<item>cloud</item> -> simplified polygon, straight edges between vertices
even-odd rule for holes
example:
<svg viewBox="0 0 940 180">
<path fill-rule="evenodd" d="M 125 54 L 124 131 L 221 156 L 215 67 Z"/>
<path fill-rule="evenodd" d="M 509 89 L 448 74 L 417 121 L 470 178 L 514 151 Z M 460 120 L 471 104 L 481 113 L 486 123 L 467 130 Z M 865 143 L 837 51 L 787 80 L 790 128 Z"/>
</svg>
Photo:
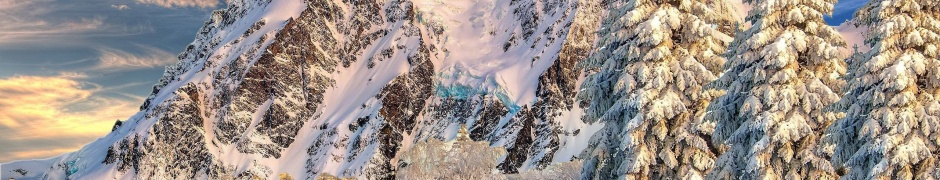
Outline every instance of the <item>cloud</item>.
<svg viewBox="0 0 940 180">
<path fill-rule="evenodd" d="M 112 8 L 123 11 L 124 10 L 130 9 L 129 6 L 121 4 L 122 5 L 111 5 Z"/>
<path fill-rule="evenodd" d="M 22 7 L 30 5 L 35 3 L 36 2 L 40 2 L 41 0 L 32 1 L 14 0 L 0 0 L 0 12 L 12 10 L 16 10 L 18 7 Z"/>
<path fill-rule="evenodd" d="M 59 77 L 69 79 L 85 79 L 90 77 L 88 74 L 80 72 L 59 72 L 58 78 Z"/>
<path fill-rule="evenodd" d="M 221 2 L 218 0 L 135 0 L 139 3 L 146 4 L 150 4 L 169 8 L 178 7 L 191 7 L 208 8 L 212 8 L 217 6 Z"/>
<path fill-rule="evenodd" d="M 42 158 L 59 153 L 76 150 L 82 145 L 91 141 L 109 132 L 111 127 L 116 119 L 126 118 L 137 111 L 137 99 L 114 98 L 96 95 L 103 90 L 96 85 L 71 79 L 73 76 L 17 76 L 0 79 L 0 132 L 5 132 L 0 138 L 0 144 L 5 144 L 0 149 L 0 162 L 5 162 L 17 159 Z"/>
<path fill-rule="evenodd" d="M 0 18 L 0 38 L 7 39 L 1 42 L 11 42 L 14 40 L 25 40 L 41 38 L 62 37 L 61 35 L 72 34 L 86 33 L 102 29 L 103 24 L 103 20 L 101 17 L 89 18 L 84 18 L 59 22 L 52 22 L 40 19 L 19 19 L 13 16 L 8 16 Z"/>
<path fill-rule="evenodd" d="M 90 142 L 90 139 L 94 139 L 97 137 L 87 136 L 67 136 L 67 137 L 36 139 L 14 140 L 0 139 L 0 142 L 3 142 L 5 146 L 0 148 L 0 155 L 4 156 L 0 158 L 0 162 L 9 162 L 13 160 L 32 159 L 38 159 L 49 158 L 69 152 L 73 152 Z"/>
<path fill-rule="evenodd" d="M 140 54 L 131 53 L 116 49 L 104 47 L 98 48 L 100 59 L 99 64 L 93 69 L 100 70 L 111 71 L 141 69 L 147 68 L 162 67 L 176 63 L 176 56 L 166 51 L 149 46 L 139 45 L 144 52 Z"/>
<path fill-rule="evenodd" d="M 80 1 L 70 0 L 0 0 L 0 134 L 0 162 L 22 159 L 43 158 L 74 150 L 109 132 L 115 119 L 123 119 L 138 111 L 138 107 L 162 72 L 162 66 L 176 63 L 176 48 L 181 48 L 192 42 L 193 35 L 204 23 L 210 9 L 190 8 L 180 8 L 168 9 L 161 6 L 140 4 L 133 0 Z"/>
<path fill-rule="evenodd" d="M 0 0 L 0 39 L 20 38 L 24 39 L 42 35 L 59 34 L 70 32 L 83 32 L 97 29 L 103 24 L 100 18 L 60 19 L 56 20 L 39 17 L 55 11 L 56 7 L 52 5 L 51 1 L 41 0 L 32 1 L 12 0 Z"/>
<path fill-rule="evenodd" d="M 51 42 L 60 43 L 69 43 L 70 40 L 98 36 L 115 36 L 139 34 L 153 28 L 134 26 L 119 26 L 106 23 L 107 16 L 100 14 L 93 15 L 78 13 L 71 11 L 79 7 L 54 0 L 0 0 L 0 45 L 9 44 L 20 44 L 25 42 L 36 43 Z M 127 9 L 127 6 L 115 5 L 111 7 Z"/>
</svg>

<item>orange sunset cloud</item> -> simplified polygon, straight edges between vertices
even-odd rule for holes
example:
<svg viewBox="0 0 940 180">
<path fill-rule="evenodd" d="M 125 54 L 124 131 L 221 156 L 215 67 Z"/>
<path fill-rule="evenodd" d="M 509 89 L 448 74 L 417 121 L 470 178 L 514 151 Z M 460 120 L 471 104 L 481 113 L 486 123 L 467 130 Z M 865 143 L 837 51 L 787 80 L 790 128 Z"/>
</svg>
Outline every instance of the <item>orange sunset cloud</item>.
<svg viewBox="0 0 940 180">
<path fill-rule="evenodd" d="M 136 111 L 135 101 L 122 99 L 96 96 L 95 93 L 102 90 L 96 85 L 68 79 L 75 76 L 42 77 L 38 76 L 16 76 L 0 80 L 0 128 L 5 132 L 5 136 L 0 136 L 0 143 L 4 144 L 3 150 L 7 154 L 0 153 L 0 162 L 5 162 L 17 159 L 40 158 L 48 157 L 75 150 L 86 143 L 109 132 L 116 119 L 126 118 Z M 21 143 L 42 144 L 47 145 L 34 147 L 17 146 Z"/>
</svg>

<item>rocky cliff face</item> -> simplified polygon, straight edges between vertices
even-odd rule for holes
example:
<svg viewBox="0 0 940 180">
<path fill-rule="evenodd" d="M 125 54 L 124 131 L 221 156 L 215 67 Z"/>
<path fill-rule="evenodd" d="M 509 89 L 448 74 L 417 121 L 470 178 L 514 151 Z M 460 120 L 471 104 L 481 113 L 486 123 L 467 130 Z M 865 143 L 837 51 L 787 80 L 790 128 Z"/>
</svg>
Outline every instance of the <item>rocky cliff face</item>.
<svg viewBox="0 0 940 180">
<path fill-rule="evenodd" d="M 570 161 L 587 146 L 587 141 L 603 124 L 585 124 L 580 119 L 582 112 L 574 100 L 583 75 L 575 65 L 594 49 L 595 33 L 605 12 L 601 0 L 486 0 L 464 1 L 412 0 L 233 0 L 225 9 L 216 11 L 179 58 L 179 64 L 169 67 L 137 114 L 120 123 L 110 134 L 77 151 L 48 160 L 3 164 L 3 170 L 20 168 L 29 171 L 24 177 L 48 179 L 94 179 L 117 178 L 179 179 L 277 178 L 284 172 L 296 178 L 314 178 L 324 173 L 345 177 L 393 178 L 398 167 L 398 156 L 417 142 L 430 139 L 449 140 L 454 138 L 458 127 L 467 125 L 473 140 L 483 140 L 507 149 L 508 154 L 498 167 L 505 173 L 516 173 L 520 170 L 544 168 L 548 163 Z"/>
</svg>

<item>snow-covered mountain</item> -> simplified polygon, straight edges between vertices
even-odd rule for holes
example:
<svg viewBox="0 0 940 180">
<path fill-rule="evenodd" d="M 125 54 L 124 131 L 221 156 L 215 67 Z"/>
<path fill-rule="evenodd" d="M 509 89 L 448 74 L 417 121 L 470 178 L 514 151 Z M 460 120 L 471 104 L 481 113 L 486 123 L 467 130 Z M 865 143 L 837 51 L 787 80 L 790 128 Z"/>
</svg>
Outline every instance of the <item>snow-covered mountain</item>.
<svg viewBox="0 0 940 180">
<path fill-rule="evenodd" d="M 591 136 L 603 127 L 603 123 L 588 124 L 581 121 L 582 111 L 575 99 L 584 76 L 576 65 L 593 51 L 601 19 L 608 13 L 602 0 L 384 0 L 362 1 L 338 0 L 231 0 L 226 8 L 214 12 L 191 44 L 179 56 L 179 63 L 169 67 L 136 115 L 116 123 L 112 132 L 77 151 L 46 160 L 20 161 L 2 165 L 2 178 L 35 179 L 204 179 L 253 178 L 276 179 L 283 173 L 298 179 L 314 178 L 326 173 L 342 177 L 393 178 L 401 152 L 426 139 L 452 140 L 461 125 L 468 125 L 471 138 L 505 148 L 508 153 L 497 167 L 506 174 L 544 167 L 550 163 L 570 161 L 586 149 Z"/>
<path fill-rule="evenodd" d="M 940 125 L 940 91 L 938 49 L 940 45 L 940 4 L 933 1 L 897 0 L 872 1 L 864 6 L 854 21 L 864 29 L 864 42 L 873 50 L 844 58 L 846 42 L 840 32 L 824 23 L 824 14 L 831 14 L 835 0 L 774 1 L 746 0 L 747 8 L 727 0 L 230 0 L 226 8 L 214 12 L 194 41 L 167 70 L 135 116 L 116 122 L 111 133 L 74 152 L 48 159 L 20 161 L 0 165 L 0 178 L 35 179 L 306 179 L 329 178 L 386 179 L 403 178 L 505 178 L 666 179 L 940 179 Z M 483 167 L 431 167 L 442 164 L 461 165 L 465 160 Z M 468 177 L 456 174 L 474 168 Z M 742 9 L 750 9 L 745 17 L 738 16 Z"/>
</svg>

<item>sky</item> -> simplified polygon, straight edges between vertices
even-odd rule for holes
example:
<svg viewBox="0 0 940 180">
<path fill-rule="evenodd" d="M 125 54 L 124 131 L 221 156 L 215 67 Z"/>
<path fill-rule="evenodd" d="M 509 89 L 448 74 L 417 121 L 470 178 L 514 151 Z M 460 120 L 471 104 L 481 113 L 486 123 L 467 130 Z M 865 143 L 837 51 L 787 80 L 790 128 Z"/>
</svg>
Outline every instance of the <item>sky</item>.
<svg viewBox="0 0 940 180">
<path fill-rule="evenodd" d="M 77 150 L 82 146 L 108 133 L 116 120 L 123 120 L 134 114 L 155 83 L 162 75 L 164 67 L 175 63 L 177 54 L 191 42 L 211 11 L 223 7 L 219 0 L 0 0 L 0 134 L 0 163 L 26 159 L 46 158 Z M 844 0 L 835 6 L 833 17 L 827 17 L 827 22 L 846 32 L 861 31 L 857 28 L 843 24 L 866 0 Z M 846 37 L 850 44 L 862 41 L 859 33 L 850 33 Z"/>
<path fill-rule="evenodd" d="M 856 10 L 866 4 L 869 0 L 839 0 L 839 2 L 835 5 L 834 10 L 831 17 L 825 17 L 828 24 L 834 25 L 838 25 L 842 24 L 846 21 L 852 19 Z"/>
<path fill-rule="evenodd" d="M 180 52 L 189 44 L 212 10 L 222 8 L 222 3 L 216 0 L 0 0 L 0 134 L 0 162 L 8 162 L 19 159 L 45 158 L 76 150 L 82 146 L 108 133 L 116 120 L 127 118 L 134 114 L 157 80 L 162 76 L 164 67 L 176 62 L 176 54 Z"/>
</svg>

